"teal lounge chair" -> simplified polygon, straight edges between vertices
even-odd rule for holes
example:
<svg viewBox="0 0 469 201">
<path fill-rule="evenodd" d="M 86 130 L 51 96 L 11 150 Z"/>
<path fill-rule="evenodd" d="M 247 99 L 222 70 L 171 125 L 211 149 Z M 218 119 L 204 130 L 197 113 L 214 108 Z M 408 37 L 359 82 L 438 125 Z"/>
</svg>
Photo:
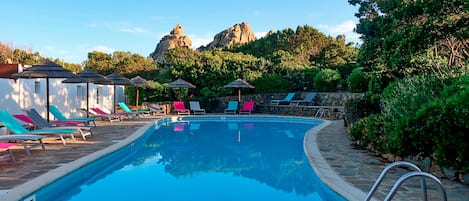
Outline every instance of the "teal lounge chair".
<svg viewBox="0 0 469 201">
<path fill-rule="evenodd" d="M 129 108 L 124 102 L 118 102 L 118 104 L 121 108 L 126 114 L 132 114 L 136 115 L 143 114 L 150 114 L 150 111 L 148 110 L 142 110 L 134 111 Z"/>
<path fill-rule="evenodd" d="M 288 95 L 282 100 L 272 100 L 270 101 L 271 105 L 278 105 L 283 102 L 287 102 L 288 103 L 292 100 L 295 95 L 295 93 L 288 93 Z"/>
<path fill-rule="evenodd" d="M 84 117 L 74 118 L 68 118 L 59 110 L 57 106 L 53 105 L 49 105 L 49 109 L 50 113 L 52 113 L 55 118 L 61 121 L 79 121 L 84 123 L 82 124 L 89 125 L 89 122 L 93 122 L 94 126 L 96 126 L 96 118 L 88 118 Z"/>
<path fill-rule="evenodd" d="M 0 123 L 1 123 L 5 126 L 12 132 L 15 134 L 22 135 L 43 135 L 56 137 L 59 136 L 64 146 L 65 144 L 66 146 L 65 138 L 64 140 L 64 135 L 70 135 L 70 138 L 75 142 L 74 134 L 76 131 L 76 129 L 45 129 L 31 130 L 33 131 L 28 130 L 21 125 L 18 121 L 16 121 L 14 117 L 5 110 L 0 110 Z"/>
<path fill-rule="evenodd" d="M 298 106 L 301 103 L 309 103 L 313 102 L 313 100 L 316 95 L 316 93 L 308 93 L 308 95 L 302 100 L 294 100 L 290 101 L 290 105 Z"/>
<path fill-rule="evenodd" d="M 238 102 L 236 101 L 229 101 L 228 104 L 228 106 L 224 111 L 225 114 L 236 114 L 236 113 L 238 110 Z"/>
</svg>

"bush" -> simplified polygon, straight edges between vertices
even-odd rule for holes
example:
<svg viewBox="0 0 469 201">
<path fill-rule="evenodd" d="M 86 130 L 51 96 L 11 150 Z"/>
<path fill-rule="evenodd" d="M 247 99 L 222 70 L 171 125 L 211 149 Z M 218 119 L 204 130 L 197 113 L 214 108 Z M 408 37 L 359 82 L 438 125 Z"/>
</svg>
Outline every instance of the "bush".
<svg viewBox="0 0 469 201">
<path fill-rule="evenodd" d="M 253 81 L 252 85 L 254 85 L 256 89 L 254 89 L 256 93 L 275 93 L 288 92 L 289 89 L 291 84 L 288 80 L 281 76 L 276 74 L 271 74 L 273 75 L 268 75 L 264 77 L 259 78 L 254 81 Z"/>
<path fill-rule="evenodd" d="M 354 69 L 351 74 L 347 79 L 347 83 L 349 92 L 355 93 L 359 93 L 366 92 L 368 88 L 369 80 L 366 76 L 362 69 L 358 68 L 356 69 Z"/>
<path fill-rule="evenodd" d="M 386 128 L 387 116 L 382 114 L 373 114 L 360 120 L 355 124 L 352 127 L 350 131 L 351 138 L 356 141 L 357 145 L 361 147 L 370 149 L 380 153 L 387 153 L 389 149 L 387 145 L 388 143 L 388 137 L 385 132 Z"/>
<path fill-rule="evenodd" d="M 409 155 L 422 154 L 428 156 L 433 156 L 440 165 L 457 169 L 469 172 L 469 140 L 465 135 L 469 130 L 469 122 L 467 118 L 469 115 L 469 83 L 466 77 L 446 88 L 439 99 L 427 104 L 420 109 L 413 115 L 396 127 L 395 135 L 391 141 L 395 149 L 396 153 L 403 155 Z"/>
<path fill-rule="evenodd" d="M 373 99 L 367 94 L 366 96 L 361 99 L 353 99 L 346 102 L 345 107 L 345 124 L 349 126 L 353 125 L 355 123 L 359 120 L 369 115 L 378 113 L 380 112 L 379 103 Z"/>
<path fill-rule="evenodd" d="M 341 78 L 340 73 L 334 70 L 330 69 L 324 69 L 317 73 L 315 77 L 314 78 L 314 90 L 318 92 L 335 92 L 337 89 L 337 85 L 339 81 Z"/>
</svg>

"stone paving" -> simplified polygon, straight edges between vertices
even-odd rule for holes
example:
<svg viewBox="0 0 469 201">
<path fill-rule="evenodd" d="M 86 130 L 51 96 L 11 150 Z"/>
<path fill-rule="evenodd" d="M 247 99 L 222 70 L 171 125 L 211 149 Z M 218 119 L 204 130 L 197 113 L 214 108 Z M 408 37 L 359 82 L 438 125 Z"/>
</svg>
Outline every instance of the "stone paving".
<svg viewBox="0 0 469 201">
<path fill-rule="evenodd" d="M 94 129 L 95 135 L 87 141 L 83 141 L 78 139 L 76 143 L 70 143 L 64 147 L 60 142 L 53 139 L 46 141 L 46 152 L 39 149 L 34 149 L 31 156 L 26 155 L 22 147 L 18 147 L 13 150 L 17 162 L 13 163 L 7 160 L 0 161 L 0 195 L 6 191 L 33 179 L 46 172 L 61 166 L 61 165 L 85 156 L 109 146 L 129 136 L 143 125 L 155 120 L 156 119 L 144 119 L 128 120 L 121 122 L 114 122 L 112 126 L 107 122 L 99 122 L 98 126 Z M 357 187 L 366 193 L 369 190 L 381 171 L 387 163 L 379 157 L 372 155 L 367 151 L 354 148 L 350 139 L 348 138 L 342 121 L 332 121 L 330 125 L 319 131 L 317 138 L 318 147 L 321 154 L 336 173 L 347 182 Z M 448 200 L 457 201 L 469 201 L 469 186 L 455 182 L 446 180 L 442 181 L 448 193 Z M 416 183 L 409 182 L 409 184 L 405 184 L 397 195 L 394 200 L 419 200 L 419 187 Z M 383 185 L 378 189 L 375 198 L 382 200 L 396 178 L 407 170 L 399 169 L 385 179 Z M 438 200 L 439 193 L 435 192 L 435 188 L 429 183 L 429 189 L 430 200 Z"/>
<path fill-rule="evenodd" d="M 344 126 L 342 120 L 335 120 L 328 126 L 319 131 L 317 138 L 317 143 L 322 156 L 326 159 L 327 162 L 338 175 L 347 182 L 367 193 L 369 191 L 383 169 L 389 163 L 381 158 L 372 154 L 366 150 L 357 149 L 349 138 Z M 469 186 L 457 182 L 441 179 L 442 182 L 447 192 L 448 200 L 457 201 L 469 201 Z M 422 200 L 419 180 L 412 178 L 405 182 L 394 198 L 394 200 Z M 388 176 L 386 176 L 374 197 L 382 201 L 396 180 L 401 176 L 408 171 L 402 168 L 400 168 L 395 171 L 391 171 Z M 431 181 L 427 180 L 429 200 L 440 200 L 440 192 L 436 191 L 437 185 Z"/>
</svg>

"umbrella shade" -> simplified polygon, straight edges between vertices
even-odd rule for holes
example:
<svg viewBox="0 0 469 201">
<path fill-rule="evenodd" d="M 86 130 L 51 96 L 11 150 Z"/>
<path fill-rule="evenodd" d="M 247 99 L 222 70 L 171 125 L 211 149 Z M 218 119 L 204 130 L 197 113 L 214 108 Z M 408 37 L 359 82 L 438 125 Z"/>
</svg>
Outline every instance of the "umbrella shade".
<svg viewBox="0 0 469 201">
<path fill-rule="evenodd" d="M 87 117 L 89 117 L 89 83 L 100 84 L 114 84 L 104 76 L 91 69 L 86 69 L 76 74 L 76 77 L 71 77 L 66 79 L 61 83 L 86 83 L 87 88 L 86 109 L 87 113 Z"/>
<path fill-rule="evenodd" d="M 169 83 L 167 87 L 170 88 L 195 88 L 197 87 L 188 82 L 182 79 L 178 79 L 174 81 L 170 83 Z"/>
<path fill-rule="evenodd" d="M 181 96 L 182 94 L 182 88 L 195 88 L 197 87 L 192 84 L 182 79 L 178 79 L 172 82 L 167 85 L 167 88 L 181 88 Z M 179 100 L 181 100 L 181 98 L 179 95 Z"/>
<path fill-rule="evenodd" d="M 241 92 L 240 88 L 253 88 L 255 87 L 251 85 L 245 81 L 239 78 L 224 86 L 224 88 L 237 88 L 238 90 L 238 102 L 241 102 Z"/>
<path fill-rule="evenodd" d="M 137 76 L 133 78 L 132 77 L 131 81 L 136 88 L 136 109 L 138 113 L 139 101 L 139 87 L 152 88 L 152 87 L 148 82 L 148 81 L 143 78 L 139 76 Z"/>
<path fill-rule="evenodd" d="M 114 114 L 117 110 L 116 109 L 117 104 L 115 103 L 117 102 L 116 97 L 117 93 L 116 92 L 116 85 L 128 85 L 132 86 L 134 85 L 131 80 L 123 76 L 118 73 L 115 72 L 111 74 L 106 76 L 106 78 L 113 82 L 114 87 L 114 97 L 113 106 Z"/>
<path fill-rule="evenodd" d="M 29 78 L 27 79 L 36 78 L 46 78 L 46 99 L 47 121 L 51 120 L 50 119 L 49 114 L 49 107 L 50 103 L 49 94 L 49 78 L 69 78 L 77 76 L 72 72 L 70 70 L 66 69 L 59 65 L 49 60 L 46 60 L 29 68 L 25 68 L 23 72 L 13 74 L 14 79 L 15 78 Z"/>
</svg>

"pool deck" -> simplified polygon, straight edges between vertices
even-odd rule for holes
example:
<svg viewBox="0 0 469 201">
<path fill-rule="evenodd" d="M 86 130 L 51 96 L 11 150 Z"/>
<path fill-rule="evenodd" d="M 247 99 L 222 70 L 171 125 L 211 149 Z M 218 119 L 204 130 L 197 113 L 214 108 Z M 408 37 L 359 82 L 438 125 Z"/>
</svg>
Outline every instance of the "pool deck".
<svg viewBox="0 0 469 201">
<path fill-rule="evenodd" d="M 0 200 L 8 201 L 8 192 L 14 188 L 20 188 L 28 184 L 32 184 L 46 175 L 73 162 L 112 146 L 119 144 L 145 125 L 156 120 L 155 118 L 142 118 L 118 122 L 114 122 L 111 126 L 109 122 L 99 121 L 94 131 L 95 135 L 86 141 L 78 139 L 76 143 L 68 143 L 65 147 L 56 139 L 46 139 L 46 152 L 36 148 L 32 150 L 32 156 L 27 156 L 22 147 L 18 146 L 12 149 L 17 161 L 13 162 L 4 159 L 0 160 Z M 317 171 L 319 176 L 328 181 L 324 181 L 336 188 L 350 200 L 362 200 L 387 162 L 365 150 L 356 149 L 348 137 L 342 120 L 325 123 L 322 129 L 314 129 L 305 139 L 305 149 L 310 160 L 316 164 L 313 168 Z M 459 201 L 469 201 L 469 186 L 447 180 L 442 180 L 448 195 L 448 200 Z M 409 184 L 404 184 L 394 200 L 422 200 L 419 196 L 419 185 L 409 180 Z M 400 168 L 387 177 L 376 193 L 375 199 L 383 200 L 396 178 L 407 171 Z M 429 200 L 439 200 L 439 195 L 431 185 L 429 181 Z"/>
</svg>

